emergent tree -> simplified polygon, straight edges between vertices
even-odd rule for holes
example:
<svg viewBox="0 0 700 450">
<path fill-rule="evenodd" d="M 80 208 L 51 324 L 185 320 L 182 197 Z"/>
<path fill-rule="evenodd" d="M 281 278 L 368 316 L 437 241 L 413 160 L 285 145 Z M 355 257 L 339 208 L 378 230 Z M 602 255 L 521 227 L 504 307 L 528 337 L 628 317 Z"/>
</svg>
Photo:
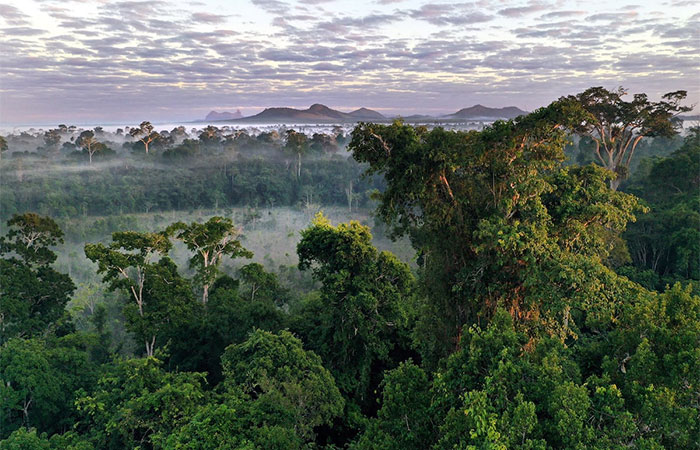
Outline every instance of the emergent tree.
<svg viewBox="0 0 700 450">
<path fill-rule="evenodd" d="M 188 225 L 182 222 L 175 223 L 168 227 L 167 233 L 184 242 L 188 249 L 195 254 L 189 259 L 190 267 L 196 270 L 195 282 L 202 287 L 202 303 L 206 306 L 210 286 L 216 279 L 218 275 L 218 268 L 224 255 L 232 258 L 241 257 L 250 258 L 254 255 L 242 246 L 237 238 L 240 232 L 230 219 L 216 216 L 202 224 L 195 222 Z"/>
<path fill-rule="evenodd" d="M 686 90 L 666 93 L 659 102 L 651 102 L 645 94 L 634 94 L 632 100 L 628 102 L 621 98 L 629 92 L 621 87 L 614 91 L 610 91 L 602 87 L 592 87 L 583 92 L 568 98 L 579 103 L 588 114 L 582 122 L 574 127 L 574 131 L 595 141 L 595 155 L 602 166 L 618 175 L 609 181 L 611 189 L 616 190 L 622 180 L 627 177 L 630 164 L 636 148 L 643 137 L 670 137 L 676 135 L 679 122 L 675 116 L 693 108 L 679 105 L 687 96 Z"/>
<path fill-rule="evenodd" d="M 150 153 L 149 152 L 149 144 L 160 137 L 159 133 L 153 131 L 154 129 L 151 123 L 147 121 L 143 121 L 138 128 L 135 127 L 130 130 L 129 133 L 132 137 L 136 137 L 139 141 L 143 143 L 145 150 L 146 154 Z"/>
</svg>

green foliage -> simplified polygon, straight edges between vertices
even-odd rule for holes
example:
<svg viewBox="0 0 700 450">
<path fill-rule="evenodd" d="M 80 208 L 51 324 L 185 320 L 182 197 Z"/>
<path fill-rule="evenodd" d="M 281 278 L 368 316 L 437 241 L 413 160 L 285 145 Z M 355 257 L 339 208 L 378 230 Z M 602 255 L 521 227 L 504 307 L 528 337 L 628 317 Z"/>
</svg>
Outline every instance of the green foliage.
<svg viewBox="0 0 700 450">
<path fill-rule="evenodd" d="M 363 167 L 351 159 L 307 159 L 299 179 L 286 162 L 274 154 L 264 159 L 258 154 L 231 162 L 222 156 L 199 154 L 196 159 L 181 163 L 171 159 L 164 165 L 150 160 L 134 162 L 128 159 L 105 170 L 77 170 L 72 166 L 65 167 L 63 162 L 47 169 L 44 162 L 34 162 L 23 159 L 3 160 L 2 176 L 5 183 L 12 183 L 12 189 L 0 190 L 0 216 L 6 221 L 13 213 L 31 210 L 57 218 L 68 218 L 82 215 L 95 216 L 132 214 L 146 212 L 256 205 L 295 206 L 304 199 L 302 187 L 313 192 L 314 200 L 326 205 L 346 205 L 347 201 L 345 189 L 351 182 L 358 197 L 358 206 L 368 205 L 368 192 L 382 187 L 380 177 L 360 178 Z M 21 174 L 32 169 L 38 169 L 29 177 Z"/>
<path fill-rule="evenodd" d="M 401 345 L 401 331 L 405 324 L 406 319 L 402 304 L 407 301 L 412 286 L 413 278 L 407 265 L 388 252 L 379 252 L 371 245 L 371 235 L 368 228 L 356 222 L 334 226 L 320 213 L 310 227 L 302 231 L 302 237 L 297 247 L 300 270 L 312 268 L 314 278 L 322 283 L 321 296 L 318 303 L 311 302 L 305 306 L 301 316 L 310 319 L 297 322 L 295 327 L 304 338 L 310 348 L 320 355 L 325 365 L 333 374 L 342 393 L 359 404 L 368 404 L 371 397 L 371 383 L 374 371 L 383 364 L 391 366 L 391 352 Z"/>
<path fill-rule="evenodd" d="M 677 132 L 679 122 L 674 116 L 680 113 L 689 111 L 693 108 L 679 105 L 687 96 L 687 91 L 678 91 L 665 94 L 660 102 L 650 102 L 646 94 L 635 94 L 630 102 L 626 101 L 622 98 L 628 92 L 621 87 L 615 91 L 610 91 L 602 87 L 593 87 L 575 96 L 568 96 L 567 100 L 577 102 L 587 113 L 581 121 L 572 124 L 572 130 L 595 141 L 594 153 L 598 162 L 617 175 L 609 181 L 611 188 L 616 190 L 622 180 L 628 176 L 632 158 L 639 143 L 643 137 L 673 137 Z"/>
<path fill-rule="evenodd" d="M 204 373 L 166 373 L 161 366 L 161 362 L 153 357 L 141 359 L 132 359 L 118 362 L 101 377 L 93 393 L 83 392 L 83 396 L 75 403 L 82 417 L 76 428 L 97 448 L 106 449 L 141 448 L 163 448 L 168 437 L 190 419 L 205 400 L 205 394 L 202 388 L 205 381 Z"/>
<path fill-rule="evenodd" d="M 175 433 L 168 438 L 168 448 L 185 449 L 301 449 L 314 440 L 315 428 L 329 423 L 343 411 L 343 400 L 328 370 L 323 367 L 319 357 L 312 352 L 304 350 L 300 341 L 288 332 L 274 334 L 256 329 L 245 342 L 228 347 L 222 358 L 225 376 L 222 392 L 216 399 L 201 408 Z"/>
<path fill-rule="evenodd" d="M 612 333 L 609 342 L 600 350 L 604 354 L 602 365 L 604 375 L 619 387 L 644 435 L 659 441 L 667 448 L 687 448 L 700 441 L 700 425 L 696 392 L 700 383 L 700 296 L 692 295 L 690 286 L 684 288 L 678 283 L 664 293 L 645 298 L 629 307 L 618 328 Z"/>
<path fill-rule="evenodd" d="M 584 322 L 589 309 L 605 307 L 603 303 L 596 303 L 591 296 L 603 287 L 590 272 L 605 272 L 600 260 L 612 250 L 610 242 L 633 217 L 638 202 L 631 196 L 611 191 L 604 185 L 610 174 L 593 167 L 561 169 L 566 130 L 587 115 L 575 101 L 563 100 L 516 120 L 496 123 L 480 132 L 459 132 L 411 127 L 398 122 L 391 125 L 361 124 L 354 130 L 350 148 L 357 160 L 371 164 L 367 172 L 384 174 L 388 187 L 381 195 L 377 215 L 392 227 L 394 235 L 408 235 L 419 254 L 421 296 L 414 336 L 424 359 L 432 368 L 459 345 L 459 335 L 463 326 L 489 317 L 497 307 L 507 308 L 516 319 L 535 334 L 543 331 L 563 338 L 576 333 L 577 322 L 570 316 L 572 307 L 582 312 Z M 614 283 L 614 273 L 607 276 Z"/>
<path fill-rule="evenodd" d="M 403 125 L 360 124 L 354 131 L 350 148 L 371 173 L 387 177 L 377 211 L 394 236 L 407 235 L 418 252 L 418 290 L 408 265 L 374 247 L 369 229 L 355 221 L 334 226 L 320 214 L 302 233 L 297 247 L 298 267 L 280 267 L 281 281 L 258 262 L 232 268 L 221 262 L 226 257 L 252 256 L 242 245 L 232 221 L 218 216 L 204 223 L 175 223 L 164 232 L 117 231 L 109 243 L 87 244 L 84 249 L 106 286 L 85 279 L 71 305 L 73 323 L 65 307 L 75 288 L 70 278 L 50 268 L 64 235 L 53 220 L 30 213 L 11 218 L 0 245 L 0 449 L 344 449 L 693 449 L 700 443 L 700 298 L 698 292 L 700 129 L 692 129 L 682 147 L 668 157 L 644 161 L 621 193 L 607 187 L 621 178 L 598 166 L 563 165 L 567 132 L 584 131 L 602 116 L 619 143 L 637 134 L 668 135 L 675 131 L 669 114 L 679 111 L 684 92 L 672 93 L 655 105 L 640 94 L 626 104 L 618 93 L 591 88 L 588 101 L 569 97 L 514 121 L 497 122 L 481 131 L 459 132 Z M 267 205 L 303 201 L 308 213 L 327 198 L 346 202 L 349 209 L 376 183 L 356 180 L 362 165 L 326 156 L 345 140 L 340 130 L 308 140 L 300 133 L 287 133 L 287 150 L 297 155 L 299 165 L 291 172 L 292 160 L 262 160 L 283 148 L 278 131 L 251 135 L 208 126 L 193 145 L 183 127 L 157 137 L 146 121 L 132 133 L 146 149 L 162 155 L 176 187 L 130 167 L 117 203 L 97 188 L 98 208 L 168 208 L 180 200 L 189 205 L 251 201 L 244 223 L 262 220 L 257 200 Z M 47 202 L 70 217 L 74 212 L 54 186 L 70 185 L 71 193 L 95 194 L 76 177 L 54 182 L 31 174 Z M 70 235 L 96 237 L 104 228 L 139 229 L 133 217 L 99 222 Z M 61 126 L 40 137 L 44 157 L 53 157 L 64 135 L 83 131 Z M 189 173 L 167 154 L 180 144 L 198 154 Z M 190 271 L 182 270 L 169 255 L 173 236 L 189 251 Z M 1 195 L 16 210 L 29 196 L 21 189 Z M 21 186 L 26 154 L 10 162 Z M 145 346 L 147 358 L 134 358 L 131 340 Z M 99 128 L 84 133 L 80 141 L 109 135 Z M 579 141 L 582 150 L 600 150 L 594 138 Z M 316 153 L 300 171 L 300 156 L 309 149 Z M 130 333 L 114 342 L 122 320 Z M 650 213 L 624 231 L 647 206 Z M 133 155 L 146 167 L 153 158 Z M 614 121 L 631 120 L 632 131 Z M 645 147 L 666 145 L 660 137 Z M 629 192 L 643 197 L 644 207 Z"/>
<path fill-rule="evenodd" d="M 5 236 L 0 237 L 0 253 L 3 257 L 0 261 L 0 344 L 13 337 L 28 337 L 42 335 L 64 317 L 64 308 L 76 287 L 69 276 L 58 272 L 49 265 L 56 260 L 56 255 L 50 248 L 63 242 L 63 232 L 52 219 L 31 213 L 16 215 L 7 222 L 8 230 Z"/>
<path fill-rule="evenodd" d="M 19 215 L 14 215 L 7 223 L 7 235 L 0 237 L 0 250 L 3 255 L 14 254 L 18 256 L 24 264 L 34 266 L 47 266 L 56 260 L 56 255 L 50 248 L 63 243 L 63 232 L 51 217 L 44 217 L 34 213 L 26 213 Z"/>
<path fill-rule="evenodd" d="M 220 358 L 227 346 L 244 342 L 250 333 L 259 328 L 266 331 L 276 332 L 284 328 L 287 318 L 286 314 L 275 305 L 278 298 L 276 289 L 266 289 L 277 285 L 274 275 L 264 272 L 262 277 L 271 284 L 257 289 L 256 294 L 239 291 L 239 281 L 226 276 L 221 277 L 213 284 L 211 294 L 206 309 L 196 314 L 185 316 L 178 326 L 168 328 L 168 349 L 170 356 L 167 361 L 169 366 L 184 370 L 206 371 L 209 375 L 207 380 L 213 385 L 221 381 L 222 377 Z"/>
<path fill-rule="evenodd" d="M 301 341 L 288 332 L 282 331 L 278 335 L 256 329 L 245 342 L 228 347 L 222 358 L 226 386 L 234 390 L 239 390 L 253 401 L 256 409 L 265 418 L 264 422 L 293 429 L 296 435 L 305 440 L 313 438 L 313 429 L 318 426 L 329 423 L 342 412 L 344 402 L 329 371 L 323 366 L 319 357 L 312 352 L 303 350 Z"/>
<path fill-rule="evenodd" d="M 90 361 L 88 350 L 85 346 L 67 336 L 58 340 L 47 342 L 35 339 L 12 339 L 4 343 L 0 348 L 0 409 L 3 419 L 0 423 L 0 438 L 5 438 L 11 432 L 21 426 L 28 427 L 35 427 L 41 431 L 51 433 L 67 429 L 75 420 L 74 402 L 76 398 L 76 391 L 92 386 L 96 378 L 96 365 Z"/>
<path fill-rule="evenodd" d="M 189 261 L 190 267 L 196 271 L 195 282 L 201 286 L 203 291 L 202 298 L 202 304 L 207 305 L 209 287 L 217 277 L 219 272 L 218 268 L 224 256 L 232 258 L 241 257 L 252 258 L 252 253 L 243 247 L 237 238 L 239 231 L 230 219 L 216 216 L 211 218 L 206 222 L 202 224 L 195 222 L 188 225 L 182 222 L 174 223 L 167 228 L 166 233 L 184 242 L 187 247 L 193 254 Z"/>
<path fill-rule="evenodd" d="M 293 130 L 288 130 L 286 138 L 285 149 L 289 151 L 297 156 L 297 178 L 301 177 L 301 165 L 302 155 L 309 152 L 309 146 L 308 139 L 304 133 L 300 133 Z"/>
<path fill-rule="evenodd" d="M 426 375 L 422 369 L 411 362 L 401 363 L 396 369 L 386 373 L 382 385 L 381 409 L 378 411 L 376 419 L 372 419 L 368 427 L 351 446 L 352 449 L 396 449 L 417 450 L 429 448 L 436 438 L 436 424 L 430 410 L 431 401 L 430 384 Z"/>
<path fill-rule="evenodd" d="M 12 433 L 7 439 L 0 441 L 0 450 L 93 450 L 94 448 L 90 443 L 84 440 L 74 432 L 68 432 L 61 435 L 56 434 L 48 438 L 46 433 L 39 434 L 34 428 L 28 430 L 25 428 L 20 428 Z"/>
<path fill-rule="evenodd" d="M 65 315 L 64 309 L 76 287 L 69 277 L 47 266 L 33 268 L 16 260 L 0 259 L 0 317 L 0 343 L 14 337 L 25 337 L 40 336 L 53 329 Z"/>
<path fill-rule="evenodd" d="M 176 299 L 181 303 L 187 303 L 186 296 L 187 289 L 183 288 L 184 281 L 179 276 L 174 265 L 167 257 L 163 257 L 157 264 L 152 261 L 157 257 L 165 255 L 173 246 L 165 233 L 143 233 L 128 231 L 112 233 L 112 242 L 107 246 L 101 243 L 85 245 L 85 256 L 98 264 L 98 274 L 102 274 L 102 281 L 108 284 L 110 290 L 122 290 L 135 302 L 126 307 L 125 314 L 129 317 L 132 330 L 136 332 L 144 343 L 147 356 L 153 356 L 159 328 L 169 317 L 169 313 L 160 306 L 169 302 L 171 294 L 176 291 Z M 158 279 L 152 280 L 155 275 L 160 275 Z M 179 282 L 172 286 L 173 279 Z"/>
<path fill-rule="evenodd" d="M 695 127 L 685 139 L 683 146 L 668 157 L 648 161 L 638 175 L 632 178 L 625 189 L 645 200 L 649 206 L 650 212 L 642 216 L 638 222 L 630 226 L 625 236 L 628 242 L 635 270 L 625 269 L 623 273 L 653 289 L 663 290 L 664 286 L 679 280 L 693 280 L 700 281 L 700 177 L 700 128 Z M 643 275 L 645 270 L 651 271 L 650 275 Z"/>
</svg>

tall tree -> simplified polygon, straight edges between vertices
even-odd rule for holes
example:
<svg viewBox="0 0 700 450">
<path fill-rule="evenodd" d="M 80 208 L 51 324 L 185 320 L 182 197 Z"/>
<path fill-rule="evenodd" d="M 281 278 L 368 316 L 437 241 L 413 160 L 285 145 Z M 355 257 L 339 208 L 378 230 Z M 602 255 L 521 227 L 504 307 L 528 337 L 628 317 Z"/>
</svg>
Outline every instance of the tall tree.
<svg viewBox="0 0 700 450">
<path fill-rule="evenodd" d="M 132 298 L 136 304 L 139 316 L 143 319 L 146 315 L 145 307 L 147 299 L 145 291 L 146 278 L 157 257 L 166 255 L 172 246 L 170 241 L 165 233 L 143 233 L 128 231 L 112 233 L 112 242 L 107 246 L 101 243 L 85 245 L 85 253 L 88 259 L 98 264 L 98 274 L 103 274 L 103 281 L 108 283 L 111 290 L 121 289 L 127 292 Z M 156 338 L 156 330 L 151 330 L 144 338 L 145 348 L 147 356 L 153 356 Z"/>
<path fill-rule="evenodd" d="M 379 252 L 372 244 L 369 229 L 356 222 L 334 226 L 320 213 L 310 227 L 302 231 L 302 238 L 297 247 L 300 270 L 311 269 L 315 279 L 322 283 L 321 298 L 305 305 L 302 315 L 306 320 L 297 323 L 297 329 L 306 339 L 310 348 L 318 353 L 334 376 L 342 393 L 359 405 L 366 407 L 374 404 L 372 390 L 373 369 L 392 366 L 391 353 L 401 348 L 401 331 L 405 325 L 405 306 L 412 289 L 413 277 L 408 266 L 387 251 Z"/>
<path fill-rule="evenodd" d="M 92 164 L 92 158 L 95 153 L 101 148 L 101 143 L 96 139 L 93 131 L 89 130 L 84 130 L 79 136 L 76 140 L 76 145 L 84 150 L 88 154 L 89 158 L 89 163 Z"/>
<path fill-rule="evenodd" d="M 56 255 L 51 248 L 63 242 L 63 232 L 52 219 L 32 213 L 26 213 L 21 215 L 14 215 L 7 223 L 7 234 L 0 238 L 0 294 L 0 343 L 12 337 L 27 337 L 43 334 L 63 316 L 65 306 L 76 287 L 68 275 L 57 272 L 50 266 L 56 259 Z"/>
<path fill-rule="evenodd" d="M 139 141 L 143 143 L 146 155 L 149 153 L 149 145 L 161 136 L 158 133 L 153 131 L 154 129 L 151 123 L 147 121 L 143 121 L 138 128 L 135 127 L 130 129 L 129 133 L 132 137 L 136 137 Z"/>
<path fill-rule="evenodd" d="M 33 213 L 26 213 L 19 215 L 14 215 L 7 223 L 8 230 L 6 236 L 0 237 L 0 250 L 3 254 L 11 252 L 19 256 L 25 263 L 35 266 L 46 266 L 56 261 L 56 254 L 49 248 L 63 243 L 63 232 L 53 219 Z"/>
<path fill-rule="evenodd" d="M 216 126 L 208 125 L 199 135 L 199 141 L 203 148 L 210 150 L 216 148 L 220 145 L 221 141 L 221 132 Z"/>
<path fill-rule="evenodd" d="M 499 305 L 509 310 L 518 323 L 533 329 L 542 327 L 562 337 L 576 331 L 571 312 L 592 308 L 583 294 L 583 284 L 593 290 L 598 282 L 594 276 L 614 276 L 593 259 L 607 256 L 604 228 L 619 232 L 632 217 L 636 203 L 630 195 L 612 192 L 605 186 L 606 172 L 597 167 L 576 168 L 565 171 L 560 168 L 568 129 L 583 119 L 584 113 L 575 101 L 563 100 L 512 121 L 499 121 L 481 131 L 459 132 L 408 126 L 401 123 L 391 125 L 361 124 L 354 130 L 350 147 L 356 160 L 370 164 L 368 172 L 384 174 L 387 183 L 377 214 L 392 226 L 394 235 L 408 235 L 419 254 L 421 269 L 421 307 L 415 332 L 423 355 L 430 366 L 459 347 L 463 325 L 488 318 Z M 564 277 L 582 270 L 589 274 L 575 285 Z M 595 307 L 605 307 L 601 300 Z M 549 291 L 539 288 L 550 285 Z"/>
<path fill-rule="evenodd" d="M 583 92 L 569 98 L 579 103 L 588 114 L 583 121 L 573 125 L 574 131 L 590 138 L 595 142 L 594 154 L 602 166 L 615 173 L 616 177 L 610 180 L 611 189 L 616 190 L 622 180 L 627 177 L 631 161 L 638 144 L 645 137 L 671 137 L 677 133 L 679 121 L 673 119 L 678 114 L 693 109 L 680 104 L 687 96 L 687 91 L 676 91 L 665 94 L 659 102 L 651 102 L 645 94 L 634 94 L 632 101 L 626 101 L 622 98 L 629 92 L 621 87 L 614 91 L 610 91 L 602 87 L 592 87 Z"/>
<path fill-rule="evenodd" d="M 169 226 L 166 232 L 177 239 L 183 241 L 189 250 L 194 253 L 189 262 L 191 268 L 195 269 L 196 273 L 195 281 L 202 287 L 202 304 L 206 305 L 211 284 L 215 281 L 219 273 L 218 268 L 224 256 L 232 258 L 241 257 L 250 258 L 254 255 L 244 248 L 237 238 L 241 232 L 234 225 L 231 219 L 215 216 L 203 224 L 194 222 L 188 225 L 180 221 Z"/>
<path fill-rule="evenodd" d="M 297 155 L 297 178 L 299 178 L 301 173 L 301 167 L 302 155 L 308 152 L 309 148 L 308 139 L 304 133 L 300 133 L 291 129 L 287 131 L 285 149 Z"/>
</svg>

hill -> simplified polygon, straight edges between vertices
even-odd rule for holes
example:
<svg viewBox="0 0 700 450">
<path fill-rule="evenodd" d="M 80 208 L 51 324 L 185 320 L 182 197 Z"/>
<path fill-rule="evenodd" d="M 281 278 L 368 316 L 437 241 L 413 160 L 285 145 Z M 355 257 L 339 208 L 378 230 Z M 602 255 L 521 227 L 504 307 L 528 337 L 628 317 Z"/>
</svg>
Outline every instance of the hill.
<svg viewBox="0 0 700 450">
<path fill-rule="evenodd" d="M 383 115 L 375 111 L 365 108 L 358 109 L 349 113 L 338 111 L 321 104 L 315 104 L 304 110 L 294 108 L 280 107 L 267 108 L 261 112 L 255 115 L 241 119 L 235 121 L 256 122 L 293 122 L 300 123 L 349 122 L 368 121 L 387 120 Z"/>
<path fill-rule="evenodd" d="M 243 116 L 240 110 L 235 110 L 237 111 L 233 113 L 229 112 L 222 112 L 212 111 L 208 113 L 204 120 L 207 121 L 212 121 L 231 120 L 243 118 Z"/>
<path fill-rule="evenodd" d="M 442 118 L 451 119 L 463 119 L 484 120 L 507 119 L 512 119 L 524 114 L 527 114 L 527 112 L 519 108 L 513 106 L 501 108 L 491 108 L 478 104 L 471 107 L 465 108 L 462 109 L 453 114 L 442 116 Z"/>
</svg>

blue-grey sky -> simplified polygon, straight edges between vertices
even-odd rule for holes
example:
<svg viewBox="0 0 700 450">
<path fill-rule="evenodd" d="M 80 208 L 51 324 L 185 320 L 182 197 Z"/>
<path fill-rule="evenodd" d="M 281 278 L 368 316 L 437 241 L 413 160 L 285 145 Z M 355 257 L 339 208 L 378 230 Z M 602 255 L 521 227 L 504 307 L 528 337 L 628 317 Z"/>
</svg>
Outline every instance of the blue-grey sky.
<svg viewBox="0 0 700 450">
<path fill-rule="evenodd" d="M 563 95 L 576 93 L 598 84 L 612 89 L 620 85 L 655 98 L 668 91 L 688 89 L 692 104 L 700 100 L 700 8 L 696 1 L 676 0 L 640 1 L 583 1 L 553 0 L 437 2 L 418 0 L 270 0 L 142 1 L 0 0 L 0 124 L 92 123 L 188 120 L 203 117 L 209 110 L 241 110 L 248 116 L 268 106 L 306 107 L 317 102 L 346 111 L 363 106 L 390 114 L 445 113 L 478 103 L 496 107 L 515 105 L 530 111 Z"/>
</svg>

